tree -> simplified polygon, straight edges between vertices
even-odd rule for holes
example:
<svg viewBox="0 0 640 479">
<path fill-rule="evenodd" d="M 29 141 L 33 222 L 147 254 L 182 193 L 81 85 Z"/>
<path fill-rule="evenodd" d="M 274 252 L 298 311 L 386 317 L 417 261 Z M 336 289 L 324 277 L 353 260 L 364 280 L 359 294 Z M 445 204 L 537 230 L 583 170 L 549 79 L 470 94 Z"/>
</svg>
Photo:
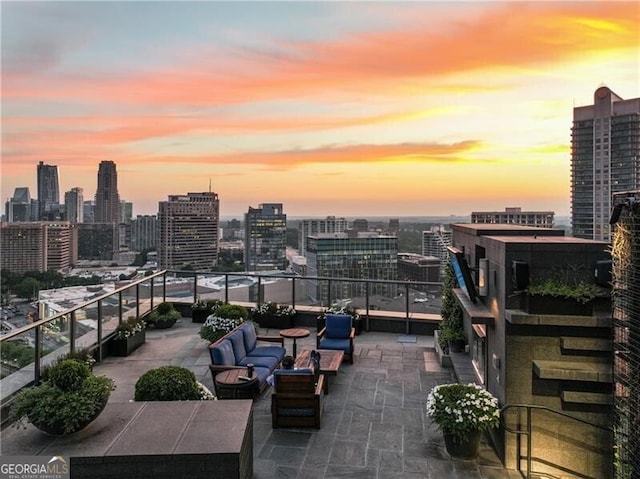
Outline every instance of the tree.
<svg viewBox="0 0 640 479">
<path fill-rule="evenodd" d="M 449 342 L 454 341 L 466 341 L 466 337 L 464 331 L 463 311 L 454 294 L 453 289 L 459 287 L 451 263 L 447 262 L 444 267 L 443 280 L 443 289 L 441 311 L 442 321 L 440 327 L 439 343 L 443 350 L 448 351 Z"/>
<path fill-rule="evenodd" d="M 41 283 L 36 279 L 32 277 L 25 277 L 15 286 L 14 291 L 18 297 L 26 299 L 30 301 L 38 297 L 38 293 L 41 288 Z"/>
</svg>

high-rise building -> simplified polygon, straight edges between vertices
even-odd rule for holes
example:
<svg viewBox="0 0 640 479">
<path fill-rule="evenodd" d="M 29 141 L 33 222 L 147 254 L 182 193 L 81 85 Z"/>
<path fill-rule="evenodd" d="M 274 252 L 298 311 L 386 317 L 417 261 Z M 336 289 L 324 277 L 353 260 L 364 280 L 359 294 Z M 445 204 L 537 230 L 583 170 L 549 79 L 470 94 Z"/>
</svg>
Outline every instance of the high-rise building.
<svg viewBox="0 0 640 479">
<path fill-rule="evenodd" d="M 155 215 L 137 215 L 137 217 L 131 221 L 131 232 L 132 248 L 137 251 L 142 251 L 157 248 L 158 243 L 157 226 L 157 219 Z"/>
<path fill-rule="evenodd" d="M 595 91 L 593 105 L 573 108 L 571 175 L 571 206 L 573 237 L 606 241 L 610 241 L 610 231 L 609 218 L 611 210 L 611 193 L 640 189 L 640 98 L 624 100 L 608 88 L 603 86 Z"/>
<path fill-rule="evenodd" d="M 94 201 L 84 201 L 83 204 L 83 218 L 85 223 L 93 223 L 94 221 L 94 208 L 95 204 Z"/>
<path fill-rule="evenodd" d="M 245 215 L 245 267 L 247 271 L 285 270 L 287 266 L 286 251 L 286 230 L 287 218 L 283 211 L 283 203 L 265 203 L 256 208 L 250 207 Z"/>
<path fill-rule="evenodd" d="M 442 224 L 437 226 L 432 226 L 429 231 L 423 231 L 422 236 L 422 255 L 436 257 L 443 261 L 448 260 L 449 255 L 446 247 L 451 246 L 452 236 L 451 230 L 447 230 Z"/>
<path fill-rule="evenodd" d="M 471 212 L 471 223 L 482 224 L 513 224 L 536 227 L 551 228 L 554 226 L 554 219 L 555 213 L 552 211 L 524 211 L 519 207 L 507 207 L 503 212 L 497 211 L 475 212 Z"/>
<path fill-rule="evenodd" d="M 121 209 L 120 214 L 120 219 L 121 223 L 130 223 L 132 219 L 133 215 L 133 206 L 132 202 L 128 202 L 121 199 L 120 204 Z"/>
<path fill-rule="evenodd" d="M 99 166 L 97 180 L 97 188 L 95 196 L 94 219 L 94 223 L 107 223 L 120 224 L 120 201 L 117 184 L 117 175 L 116 164 L 112 161 L 102 161 Z"/>
<path fill-rule="evenodd" d="M 6 220 L 9 222 L 26 222 L 32 220 L 31 209 L 32 203 L 28 186 L 15 188 L 13 197 L 8 200 L 5 206 L 5 210 Z"/>
<path fill-rule="evenodd" d="M 344 218 L 337 218 L 334 216 L 327 216 L 326 219 L 303 219 L 298 222 L 298 252 L 300 256 L 306 256 L 306 241 L 308 237 L 321 233 L 338 233 L 345 232 L 348 228 L 348 221 Z"/>
<path fill-rule="evenodd" d="M 84 220 L 84 208 L 83 189 L 79 187 L 75 187 L 65 193 L 65 213 L 67 221 L 74 223 L 82 223 Z"/>
<path fill-rule="evenodd" d="M 53 270 L 62 272 L 67 271 L 76 259 L 75 250 L 74 231 L 69 222 L 27 222 L 25 223 L 2 223 L 0 238 L 0 245 L 2 252 L 0 256 L 0 268 L 9 270 L 18 273 L 24 273 L 30 271 L 44 271 Z"/>
<path fill-rule="evenodd" d="M 38 216 L 37 220 L 46 219 L 53 219 L 58 214 L 60 201 L 58 173 L 57 166 L 53 165 L 48 165 L 40 161 L 37 166 L 37 191 L 39 206 Z"/>
<path fill-rule="evenodd" d="M 192 193 L 185 195 L 170 195 L 167 201 L 159 202 L 158 223 L 158 262 L 160 268 L 169 269 L 190 269 L 198 271 L 213 271 L 217 263 L 219 247 L 219 199 L 217 194 L 212 192 Z"/>
<path fill-rule="evenodd" d="M 309 237 L 307 243 L 307 274 L 311 277 L 321 277 L 390 280 L 397 280 L 398 241 L 396 236 L 382 235 L 375 232 L 353 232 L 351 233 L 325 233 Z M 327 281 L 307 279 L 309 297 L 326 304 L 367 295 L 395 296 L 396 284 L 372 283 L 367 287 L 367 283 L 333 281 L 330 286 Z"/>
<path fill-rule="evenodd" d="M 114 242 L 117 237 L 117 225 L 110 223 L 78 223 L 77 226 L 77 254 L 79 259 L 84 260 L 111 261 L 115 258 L 114 251 L 118 251 L 118 247 Z"/>
</svg>

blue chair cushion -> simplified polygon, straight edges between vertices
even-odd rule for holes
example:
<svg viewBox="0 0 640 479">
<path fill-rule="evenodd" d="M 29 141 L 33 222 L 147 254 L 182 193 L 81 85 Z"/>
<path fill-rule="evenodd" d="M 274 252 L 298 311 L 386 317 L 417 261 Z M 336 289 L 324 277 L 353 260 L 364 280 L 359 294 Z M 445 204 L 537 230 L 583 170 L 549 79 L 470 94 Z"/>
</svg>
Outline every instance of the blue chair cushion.
<svg viewBox="0 0 640 479">
<path fill-rule="evenodd" d="M 322 338 L 320 342 L 320 349 L 342 350 L 346 353 L 351 353 L 351 345 L 349 339 Z"/>
<path fill-rule="evenodd" d="M 217 345 L 210 349 L 212 363 L 218 365 L 236 365 L 236 362 L 231 342 L 225 339 Z"/>
<path fill-rule="evenodd" d="M 243 360 L 239 361 L 238 365 L 245 366 L 250 363 L 257 367 L 264 367 L 273 370 L 278 366 L 279 362 L 276 358 L 269 356 L 265 356 L 261 357 L 257 356 L 246 356 Z"/>
<path fill-rule="evenodd" d="M 278 415 L 286 417 L 314 417 L 316 412 L 314 408 L 278 408 Z"/>
<path fill-rule="evenodd" d="M 227 337 L 227 338 L 231 343 L 233 347 L 233 350 L 237 365 L 238 363 L 244 359 L 247 354 L 245 347 L 244 339 L 244 335 L 242 331 L 236 330 Z"/>
<path fill-rule="evenodd" d="M 326 322 L 326 338 L 348 338 L 350 334 L 352 326 L 352 319 L 351 315 L 341 314 L 329 314 L 325 316 Z"/>
<path fill-rule="evenodd" d="M 297 369 L 278 369 L 274 371 L 275 376 L 282 375 L 313 375 L 314 373 L 312 369 L 310 368 L 301 368 Z"/>
<path fill-rule="evenodd" d="M 286 352 L 285 348 L 278 346 L 258 346 L 247 354 L 249 356 L 254 357 L 258 357 L 265 356 L 272 357 L 277 359 L 278 363 L 284 358 Z"/>
<path fill-rule="evenodd" d="M 249 323 L 243 323 L 239 328 L 242 332 L 244 336 L 244 343 L 247 354 L 251 353 L 255 348 L 257 344 L 257 337 L 255 329 L 253 325 Z"/>
</svg>

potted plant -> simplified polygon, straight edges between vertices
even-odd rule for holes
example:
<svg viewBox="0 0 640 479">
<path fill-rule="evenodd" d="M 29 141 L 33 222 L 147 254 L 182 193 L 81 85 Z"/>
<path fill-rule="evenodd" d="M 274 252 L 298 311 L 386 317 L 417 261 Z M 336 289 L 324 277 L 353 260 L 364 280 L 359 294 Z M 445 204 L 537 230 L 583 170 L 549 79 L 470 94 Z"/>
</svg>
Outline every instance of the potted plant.
<svg viewBox="0 0 640 479">
<path fill-rule="evenodd" d="M 172 401 L 195 400 L 211 400 L 216 398 L 208 388 L 198 381 L 194 373 L 188 369 L 178 366 L 162 366 L 148 371 L 139 378 L 135 385 L 134 397 L 135 401 Z"/>
<path fill-rule="evenodd" d="M 145 342 L 146 338 L 146 324 L 143 319 L 131 316 L 116 327 L 115 333 L 113 337 L 109 342 L 109 351 L 112 356 L 128 356 Z"/>
<path fill-rule="evenodd" d="M 459 352 L 463 350 L 466 343 L 466 336 L 464 330 L 463 310 L 454 295 L 453 289 L 458 286 L 451 264 L 447 262 L 444 269 L 442 301 L 441 304 L 441 314 L 442 320 L 438 337 L 439 347 L 446 353 L 451 351 L 455 352 Z"/>
<path fill-rule="evenodd" d="M 477 456 L 482 432 L 499 426 L 500 420 L 500 411 L 497 399 L 489 392 L 478 385 L 470 383 L 466 385 L 460 384 L 445 384 L 434 387 L 428 394 L 426 406 L 426 414 L 438 427 L 443 433 L 447 452 L 453 457 L 464 459 L 472 459 Z"/>
<path fill-rule="evenodd" d="M 210 342 L 214 342 L 247 320 L 248 316 L 248 310 L 244 307 L 239 305 L 225 304 L 216 309 L 215 313 L 208 317 L 199 332 L 200 337 Z"/>
<path fill-rule="evenodd" d="M 293 307 L 286 305 L 279 305 L 276 303 L 268 301 L 251 310 L 251 319 L 264 328 L 269 328 L 284 329 L 293 327 L 293 319 L 296 313 L 295 309 Z"/>
<path fill-rule="evenodd" d="M 224 304 L 224 302 L 220 300 L 216 299 L 212 299 L 208 300 L 199 300 L 191 305 L 192 315 L 192 322 L 199 323 L 204 323 L 207 317 L 213 313 L 220 305 Z"/>
<path fill-rule="evenodd" d="M 352 324 L 356 331 L 356 335 L 361 334 L 362 330 L 362 319 L 356 308 L 350 305 L 342 306 L 338 306 L 337 304 L 333 304 L 331 307 L 323 311 L 317 318 L 317 328 L 319 332 L 325 325 L 325 316 L 328 314 L 348 314 L 352 316 Z"/>
<path fill-rule="evenodd" d="M 152 326 L 156 329 L 164 329 L 171 328 L 181 316 L 180 312 L 175 309 L 172 303 L 168 302 L 161 302 L 154 311 L 152 311 L 146 319 L 147 324 Z"/>
<path fill-rule="evenodd" d="M 567 282 L 557 278 L 548 278 L 540 281 L 533 281 L 527 289 L 527 312 L 531 314 L 591 315 L 593 314 L 593 302 L 597 295 L 597 289 L 595 285 L 582 280 L 573 282 Z"/>
<path fill-rule="evenodd" d="M 62 436 L 76 432 L 85 427 L 98 417 L 106 405 L 111 392 L 114 387 L 113 380 L 104 376 L 96 376 L 92 374 L 88 364 L 74 359 L 67 359 L 50 367 L 48 374 L 48 380 L 35 387 L 26 388 L 19 392 L 11 407 L 10 418 L 16 427 L 22 427 L 26 420 L 47 434 Z"/>
</svg>

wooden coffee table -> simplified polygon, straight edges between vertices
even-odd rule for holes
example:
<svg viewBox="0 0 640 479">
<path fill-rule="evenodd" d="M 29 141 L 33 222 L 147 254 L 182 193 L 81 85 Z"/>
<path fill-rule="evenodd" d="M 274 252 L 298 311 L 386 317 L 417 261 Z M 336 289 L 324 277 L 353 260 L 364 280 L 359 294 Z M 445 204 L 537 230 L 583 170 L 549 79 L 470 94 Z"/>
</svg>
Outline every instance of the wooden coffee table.
<svg viewBox="0 0 640 479">
<path fill-rule="evenodd" d="M 284 338 L 288 338 L 293 339 L 293 357 L 296 358 L 297 354 L 297 348 L 296 339 L 301 338 L 307 337 L 310 335 L 310 331 L 308 329 L 300 328 L 292 328 L 281 330 L 279 334 Z"/>
<path fill-rule="evenodd" d="M 325 395 L 329 393 L 329 381 L 328 376 L 336 376 L 344 357 L 344 351 L 338 350 L 326 350 L 320 349 L 315 351 L 320 352 L 320 369 L 319 373 L 325 375 L 324 388 Z M 295 366 L 297 368 L 305 368 L 309 366 L 310 356 L 310 350 L 303 350 L 296 359 Z"/>
<path fill-rule="evenodd" d="M 247 369 L 240 368 L 226 370 L 215 375 L 215 381 L 216 396 L 220 399 L 253 399 L 256 391 L 258 378 L 255 372 L 250 380 L 246 380 L 238 379 L 242 376 L 247 376 Z"/>
</svg>

